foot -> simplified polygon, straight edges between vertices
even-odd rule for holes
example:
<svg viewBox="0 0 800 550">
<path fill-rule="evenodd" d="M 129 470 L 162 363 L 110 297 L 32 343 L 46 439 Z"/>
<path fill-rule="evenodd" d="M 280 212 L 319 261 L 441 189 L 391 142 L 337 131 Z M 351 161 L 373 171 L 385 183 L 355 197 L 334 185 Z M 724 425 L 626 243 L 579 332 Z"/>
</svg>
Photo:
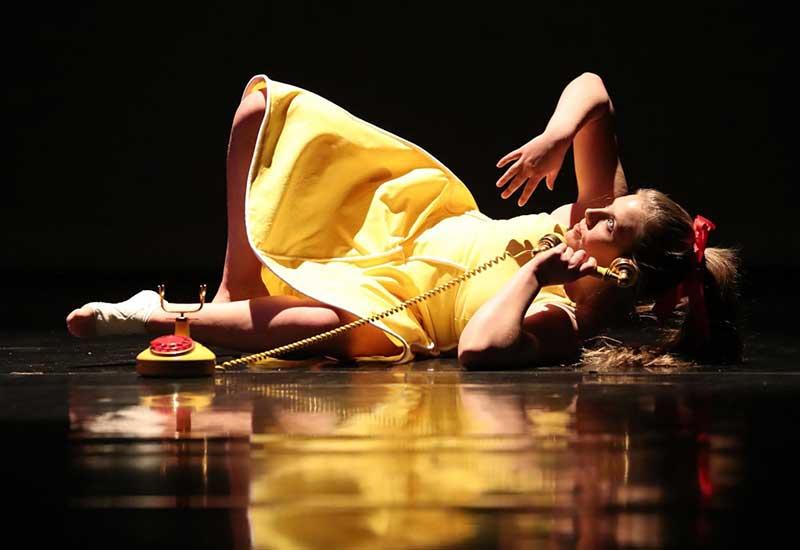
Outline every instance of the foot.
<svg viewBox="0 0 800 550">
<path fill-rule="evenodd" d="M 93 302 L 71 312 L 66 320 L 68 330 L 72 335 L 82 338 L 88 338 L 96 336 L 138 334 L 146 334 L 146 324 L 153 312 L 160 304 L 160 297 L 156 292 L 149 290 L 143 290 L 126 301 L 114 304 L 102 302 Z"/>
<path fill-rule="evenodd" d="M 95 310 L 87 304 L 80 308 L 73 310 L 66 318 L 67 329 L 73 336 L 81 338 L 90 338 L 96 336 L 95 321 Z"/>
</svg>

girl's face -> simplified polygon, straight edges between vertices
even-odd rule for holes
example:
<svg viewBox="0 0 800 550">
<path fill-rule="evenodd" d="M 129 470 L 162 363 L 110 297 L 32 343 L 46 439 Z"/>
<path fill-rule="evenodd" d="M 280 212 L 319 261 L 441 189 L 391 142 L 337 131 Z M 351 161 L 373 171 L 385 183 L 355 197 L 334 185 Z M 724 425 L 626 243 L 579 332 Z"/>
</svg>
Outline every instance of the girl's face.
<svg viewBox="0 0 800 550">
<path fill-rule="evenodd" d="M 584 218 L 574 225 L 565 235 L 568 246 L 575 250 L 583 249 L 591 256 L 596 257 L 599 266 L 608 266 L 615 258 L 626 255 L 633 247 L 644 221 L 642 200 L 636 195 L 626 195 L 616 198 L 613 203 L 603 208 L 592 208 L 586 209 Z"/>
</svg>

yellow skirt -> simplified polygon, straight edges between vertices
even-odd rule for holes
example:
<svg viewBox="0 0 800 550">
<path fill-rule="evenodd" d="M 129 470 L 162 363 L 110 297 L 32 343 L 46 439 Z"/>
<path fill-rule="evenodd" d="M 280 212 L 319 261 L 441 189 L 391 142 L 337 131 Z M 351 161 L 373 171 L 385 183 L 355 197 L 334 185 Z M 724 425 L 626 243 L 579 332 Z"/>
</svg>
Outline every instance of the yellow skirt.
<svg viewBox="0 0 800 550">
<path fill-rule="evenodd" d="M 341 308 L 363 318 L 391 308 L 503 252 L 510 239 L 536 241 L 544 232 L 561 231 L 549 215 L 522 216 L 508 220 L 492 220 L 478 212 L 476 201 L 465 185 L 439 161 L 416 145 L 357 118 L 316 94 L 257 75 L 249 82 L 243 95 L 264 89 L 268 107 L 260 129 L 249 172 L 246 196 L 245 219 L 250 245 L 263 264 L 262 278 L 270 294 L 304 296 Z M 364 357 L 358 359 L 406 362 L 418 355 L 434 356 L 457 347 L 458 337 L 474 311 L 519 268 L 511 259 L 432 299 L 375 323 L 404 351 L 395 357 Z M 537 299 L 570 303 L 561 287 L 545 287 Z"/>
</svg>

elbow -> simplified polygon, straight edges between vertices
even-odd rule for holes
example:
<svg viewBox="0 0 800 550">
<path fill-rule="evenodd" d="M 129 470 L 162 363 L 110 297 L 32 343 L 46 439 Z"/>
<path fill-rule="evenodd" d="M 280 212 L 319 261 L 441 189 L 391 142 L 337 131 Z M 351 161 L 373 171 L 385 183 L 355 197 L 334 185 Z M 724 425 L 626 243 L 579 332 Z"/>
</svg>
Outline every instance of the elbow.
<svg viewBox="0 0 800 550">
<path fill-rule="evenodd" d="M 478 369 L 486 367 L 489 362 L 487 354 L 483 351 L 471 349 L 463 349 L 459 348 L 458 353 L 458 362 L 464 367 L 468 369 Z"/>
<path fill-rule="evenodd" d="M 607 98 L 608 94 L 604 81 L 599 75 L 591 72 L 583 72 L 578 78 L 584 86 L 592 90 L 596 91 L 597 94 Z"/>
<path fill-rule="evenodd" d="M 600 76 L 594 73 L 589 72 L 585 72 L 577 78 L 582 82 L 583 87 L 591 96 L 596 98 L 596 108 L 603 114 L 614 115 L 614 110 L 611 99 L 604 82 Z"/>
<path fill-rule="evenodd" d="M 595 84 L 604 85 L 603 81 L 601 77 L 595 73 L 587 71 L 578 76 L 580 77 L 578 78 L 588 81 L 595 83 Z"/>
<path fill-rule="evenodd" d="M 461 365 L 468 369 L 488 369 L 513 366 L 531 359 L 530 354 L 519 345 L 519 341 L 507 346 L 490 345 L 459 345 L 458 354 L 458 360 Z"/>
<path fill-rule="evenodd" d="M 491 358 L 496 355 L 493 351 L 493 346 L 485 342 L 466 342 L 463 337 L 459 342 L 458 351 L 458 360 L 461 365 L 468 369 L 485 368 L 491 362 Z"/>
</svg>

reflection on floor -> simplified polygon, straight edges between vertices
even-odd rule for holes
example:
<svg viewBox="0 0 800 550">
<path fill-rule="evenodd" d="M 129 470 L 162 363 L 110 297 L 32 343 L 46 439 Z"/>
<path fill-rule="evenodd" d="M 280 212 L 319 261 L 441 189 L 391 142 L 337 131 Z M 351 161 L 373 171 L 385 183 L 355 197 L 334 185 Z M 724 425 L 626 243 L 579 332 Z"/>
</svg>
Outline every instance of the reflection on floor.
<svg viewBox="0 0 800 550">
<path fill-rule="evenodd" d="M 796 470 L 786 450 L 799 440 L 794 428 L 800 376 L 790 373 L 700 371 L 673 375 L 584 373 L 562 369 L 507 372 L 464 372 L 454 361 L 434 360 L 389 368 L 292 363 L 192 380 L 156 380 L 137 377 L 130 362 L 142 341 L 130 338 L 89 345 L 39 334 L 40 347 L 52 351 L 52 363 L 39 349 L 40 367 L 21 359 L 33 346 L 34 335 L 19 335 L 3 348 L 7 358 L 0 379 L 0 409 L 7 483 L 18 506 L 12 523 L 27 540 L 75 543 L 85 547 L 168 545 L 225 548 L 492 548 L 575 547 L 579 548 L 726 547 L 751 544 L 787 525 L 770 505 L 778 482 L 786 483 Z"/>
</svg>

